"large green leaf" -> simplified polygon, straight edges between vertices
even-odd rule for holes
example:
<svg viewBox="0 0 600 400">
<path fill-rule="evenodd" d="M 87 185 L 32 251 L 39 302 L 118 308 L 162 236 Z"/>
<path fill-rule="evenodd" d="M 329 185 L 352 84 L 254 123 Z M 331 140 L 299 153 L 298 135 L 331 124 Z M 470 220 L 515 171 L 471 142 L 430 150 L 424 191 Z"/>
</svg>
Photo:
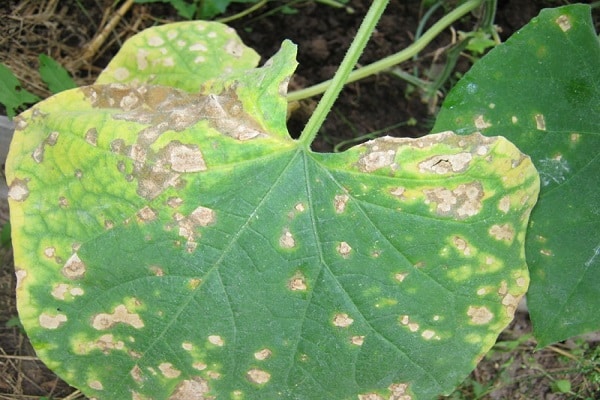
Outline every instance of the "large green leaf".
<svg viewBox="0 0 600 400">
<path fill-rule="evenodd" d="M 63 92 L 19 116 L 7 166 L 20 317 L 41 359 L 70 383 L 96 399 L 384 399 L 430 398 L 450 390 L 469 373 L 510 320 L 529 280 L 524 257 L 525 229 L 538 189 L 538 176 L 529 159 L 505 139 L 478 135 L 460 136 L 448 132 L 417 139 L 380 138 L 338 154 L 317 154 L 290 138 L 286 129 L 286 84 L 295 67 L 295 46 L 285 41 L 280 52 L 262 68 L 236 71 L 209 84 L 214 93 L 194 94 L 165 86 L 104 84 Z"/>
<path fill-rule="evenodd" d="M 527 239 L 527 258 L 532 281 L 527 297 L 535 335 L 540 347 L 581 333 L 600 329 L 600 297 L 598 293 L 600 282 L 600 183 L 598 176 L 600 169 L 600 47 L 590 15 L 590 6 L 574 5 L 561 8 L 545 10 L 504 44 L 495 49 L 473 67 L 449 94 L 437 119 L 434 131 L 453 129 L 465 134 L 480 131 L 487 136 L 503 135 L 515 143 L 520 149 L 531 157 L 540 174 L 542 186 L 539 202 L 532 214 L 531 229 Z"/>
</svg>

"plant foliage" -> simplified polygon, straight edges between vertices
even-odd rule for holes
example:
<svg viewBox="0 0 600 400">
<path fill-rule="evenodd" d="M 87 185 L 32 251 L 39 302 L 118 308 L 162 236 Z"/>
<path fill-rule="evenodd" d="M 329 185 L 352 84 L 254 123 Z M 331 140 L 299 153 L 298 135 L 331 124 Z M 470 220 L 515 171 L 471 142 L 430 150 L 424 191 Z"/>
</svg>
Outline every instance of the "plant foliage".
<svg viewBox="0 0 600 400">
<path fill-rule="evenodd" d="M 524 250 L 527 219 L 538 194 L 538 175 L 528 157 L 504 138 L 446 132 L 417 139 L 380 138 L 336 154 L 318 154 L 289 136 L 286 127 L 287 83 L 295 67 L 295 46 L 288 42 L 260 69 L 254 52 L 243 45 L 233 31 L 217 23 L 191 22 L 148 29 L 127 43 L 95 85 L 63 92 L 42 102 L 16 119 L 16 130 L 6 166 L 17 278 L 18 309 L 24 326 L 41 359 L 68 382 L 97 399 L 174 399 L 197 398 L 269 399 L 430 398 L 453 389 L 487 352 L 510 319 L 529 282 Z"/>
</svg>

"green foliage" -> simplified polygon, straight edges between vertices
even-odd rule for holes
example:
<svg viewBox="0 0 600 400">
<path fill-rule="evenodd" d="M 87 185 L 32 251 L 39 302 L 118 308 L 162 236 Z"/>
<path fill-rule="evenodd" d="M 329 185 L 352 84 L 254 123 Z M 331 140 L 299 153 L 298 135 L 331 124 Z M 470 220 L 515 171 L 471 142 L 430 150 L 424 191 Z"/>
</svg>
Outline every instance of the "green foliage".
<svg viewBox="0 0 600 400">
<path fill-rule="evenodd" d="M 11 118 L 15 116 L 18 110 L 29 104 L 35 103 L 41 99 L 39 97 L 27 91 L 21 87 L 21 84 L 9 68 L 2 64 L 0 64 L 0 102 L 5 106 L 8 118 Z"/>
<path fill-rule="evenodd" d="M 6 166 L 18 287 L 18 307 L 22 322 L 41 359 L 88 396 L 100 399 L 143 398 L 326 399 L 427 398 L 450 391 L 469 373 L 510 320 L 529 282 L 523 249 L 529 212 L 536 200 L 539 182 L 531 161 L 503 137 L 460 136 L 447 132 L 416 139 L 380 138 L 335 154 L 315 154 L 308 143 L 291 139 L 286 129 L 287 83 L 295 67 L 295 46 L 288 42 L 261 68 L 254 68 L 258 58 L 228 29 L 216 23 L 191 22 L 149 29 L 123 48 L 95 85 L 62 92 L 20 115 Z"/>
<path fill-rule="evenodd" d="M 174 7 L 183 18 L 190 19 L 210 19 L 217 15 L 225 12 L 228 6 L 232 3 L 256 3 L 260 0 L 190 0 L 192 1 L 184 0 L 135 0 L 135 2 L 140 4 L 147 3 L 154 3 L 158 2 L 167 3 Z"/>
<path fill-rule="evenodd" d="M 433 131 L 452 129 L 464 135 L 479 131 L 488 136 L 503 135 L 518 145 L 521 150 L 531 156 L 541 176 L 542 185 L 539 202 L 533 212 L 527 239 L 527 258 L 532 280 L 527 297 L 535 335 L 540 347 L 581 333 L 600 329 L 600 297 L 597 292 L 600 281 L 600 187 L 598 181 L 600 142 L 600 53 L 599 40 L 594 30 L 589 5 L 575 5 L 545 10 L 504 44 L 494 49 L 468 72 L 446 98 Z"/>
<path fill-rule="evenodd" d="M 44 54 L 39 54 L 39 72 L 43 81 L 45 82 L 51 92 L 55 94 L 65 90 L 71 89 L 77 87 L 76 83 L 73 80 L 66 69 L 56 61 L 50 57 Z"/>
</svg>

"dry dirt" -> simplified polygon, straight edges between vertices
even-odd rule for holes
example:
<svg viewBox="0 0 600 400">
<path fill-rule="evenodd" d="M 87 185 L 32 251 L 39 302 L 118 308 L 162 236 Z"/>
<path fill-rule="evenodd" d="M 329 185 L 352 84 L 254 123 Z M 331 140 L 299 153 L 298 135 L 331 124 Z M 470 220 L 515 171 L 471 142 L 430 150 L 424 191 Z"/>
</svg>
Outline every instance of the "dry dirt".
<svg viewBox="0 0 600 400">
<path fill-rule="evenodd" d="M 29 90 L 43 97 L 50 95 L 36 73 L 39 53 L 48 54 L 67 67 L 79 85 L 91 83 L 126 38 L 148 26 L 178 19 L 172 8 L 163 4 L 133 5 L 105 35 L 99 34 L 124 3 L 111 0 L 2 0 L 0 11 L 0 62 L 9 66 Z M 518 313 L 515 321 L 501 336 L 498 347 L 487 357 L 451 398 L 462 399 L 543 399 L 600 398 L 600 354 L 596 342 L 571 340 L 534 353 L 535 343 L 530 334 L 531 326 L 526 313 Z M 288 37 L 299 45 L 299 68 L 290 86 L 292 90 L 309 86 L 332 76 L 361 20 L 369 2 L 365 0 L 351 0 L 353 14 L 310 1 L 295 2 L 296 14 L 285 14 L 278 7 L 284 3 L 274 1 L 252 14 L 232 23 L 246 43 L 268 58 L 277 50 L 282 40 Z M 369 133 L 379 131 L 398 136 L 419 136 L 427 133 L 432 125 L 436 108 L 456 78 L 470 67 L 472 59 L 466 55 L 460 57 L 449 79 L 434 96 L 427 98 L 405 81 L 383 74 L 347 86 L 314 145 L 315 150 L 330 151 L 339 143 Z M 38 361 L 26 337 L 15 323 L 14 276 L 11 248 L 0 248 L 0 399 L 30 399 L 42 397 L 76 399 L 84 399 Z M 426 13 L 419 1 L 392 1 L 360 63 L 366 64 L 404 48 L 414 40 L 418 25 Z M 503 40 L 546 7 L 561 5 L 567 1 L 538 0 L 534 1 L 499 0 L 496 22 Z M 453 43 L 453 34 L 449 29 L 413 60 L 401 66 L 404 71 L 424 80 L 432 79 L 447 60 L 446 51 Z M 290 118 L 289 127 L 292 136 L 300 132 L 316 100 L 312 99 L 303 102 L 299 110 Z M 572 394 L 553 393 L 552 383 L 558 379 L 568 379 L 572 386 Z M 454 25 L 454 29 L 470 31 L 478 20 L 471 16 Z M 8 219 L 6 200 L 0 198 L 0 228 Z M 445 12 L 441 6 L 426 23 L 428 27 Z M 93 43 L 100 44 L 93 52 L 85 53 Z M 243 10 L 242 5 L 232 8 L 228 14 Z"/>
</svg>

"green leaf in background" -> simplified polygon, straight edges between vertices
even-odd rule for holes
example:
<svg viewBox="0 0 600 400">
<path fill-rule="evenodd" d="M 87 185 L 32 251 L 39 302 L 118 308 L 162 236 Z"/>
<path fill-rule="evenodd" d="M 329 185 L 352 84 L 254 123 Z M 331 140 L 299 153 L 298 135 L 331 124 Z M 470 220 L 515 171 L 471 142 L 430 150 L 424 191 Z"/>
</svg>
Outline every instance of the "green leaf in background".
<svg viewBox="0 0 600 400">
<path fill-rule="evenodd" d="M 122 48 L 96 80 L 96 84 L 113 83 L 139 84 L 145 83 L 175 87 L 195 94 L 210 81 L 232 71 L 253 68 L 258 64 L 260 57 L 254 50 L 245 46 L 235 31 L 226 25 L 214 22 L 208 23 L 197 23 L 191 28 L 188 21 L 159 26 L 135 35 L 125 42 Z"/>
<path fill-rule="evenodd" d="M 34 103 L 40 100 L 39 97 L 29 92 L 21 87 L 21 84 L 9 68 L 2 64 L 0 64 L 0 102 L 6 109 L 7 116 L 12 119 L 16 114 L 18 109 L 26 105 Z"/>
<path fill-rule="evenodd" d="M 433 132 L 451 129 L 464 134 L 479 131 L 489 136 L 504 135 L 531 157 L 540 174 L 542 186 L 539 202 L 533 212 L 527 240 L 527 258 L 531 273 L 531 287 L 526 297 L 539 347 L 582 333 L 600 329 L 600 297 L 598 293 L 600 283 L 600 48 L 587 5 L 573 5 L 544 11 L 505 43 L 492 51 L 471 69 L 449 94 L 438 117 Z"/>
<path fill-rule="evenodd" d="M 316 154 L 290 138 L 286 129 L 287 83 L 295 67 L 295 46 L 286 41 L 278 54 L 258 69 L 237 69 L 211 81 L 200 94 L 164 86 L 106 83 L 60 93 L 19 116 L 7 163 L 19 314 L 39 357 L 68 382 L 95 399 L 348 399 L 429 398 L 451 391 L 472 370 L 510 320 L 529 281 L 523 246 L 529 213 L 538 196 L 539 180 L 531 161 L 503 137 L 461 136 L 448 132 L 417 139 L 381 138 L 336 154 Z M 175 36 L 157 48 L 184 60 L 198 56 L 189 45 L 172 46 Z M 191 32 L 201 23 L 192 22 L 173 32 Z M 152 28 L 139 37 L 147 42 L 158 36 Z M 204 72 L 190 69 L 189 81 Z"/>
<path fill-rule="evenodd" d="M 71 89 L 77 87 L 76 83 L 73 80 L 66 69 L 56 61 L 50 57 L 44 54 L 39 54 L 39 72 L 43 81 L 46 83 L 50 91 L 55 94 L 65 90 Z"/>
</svg>

